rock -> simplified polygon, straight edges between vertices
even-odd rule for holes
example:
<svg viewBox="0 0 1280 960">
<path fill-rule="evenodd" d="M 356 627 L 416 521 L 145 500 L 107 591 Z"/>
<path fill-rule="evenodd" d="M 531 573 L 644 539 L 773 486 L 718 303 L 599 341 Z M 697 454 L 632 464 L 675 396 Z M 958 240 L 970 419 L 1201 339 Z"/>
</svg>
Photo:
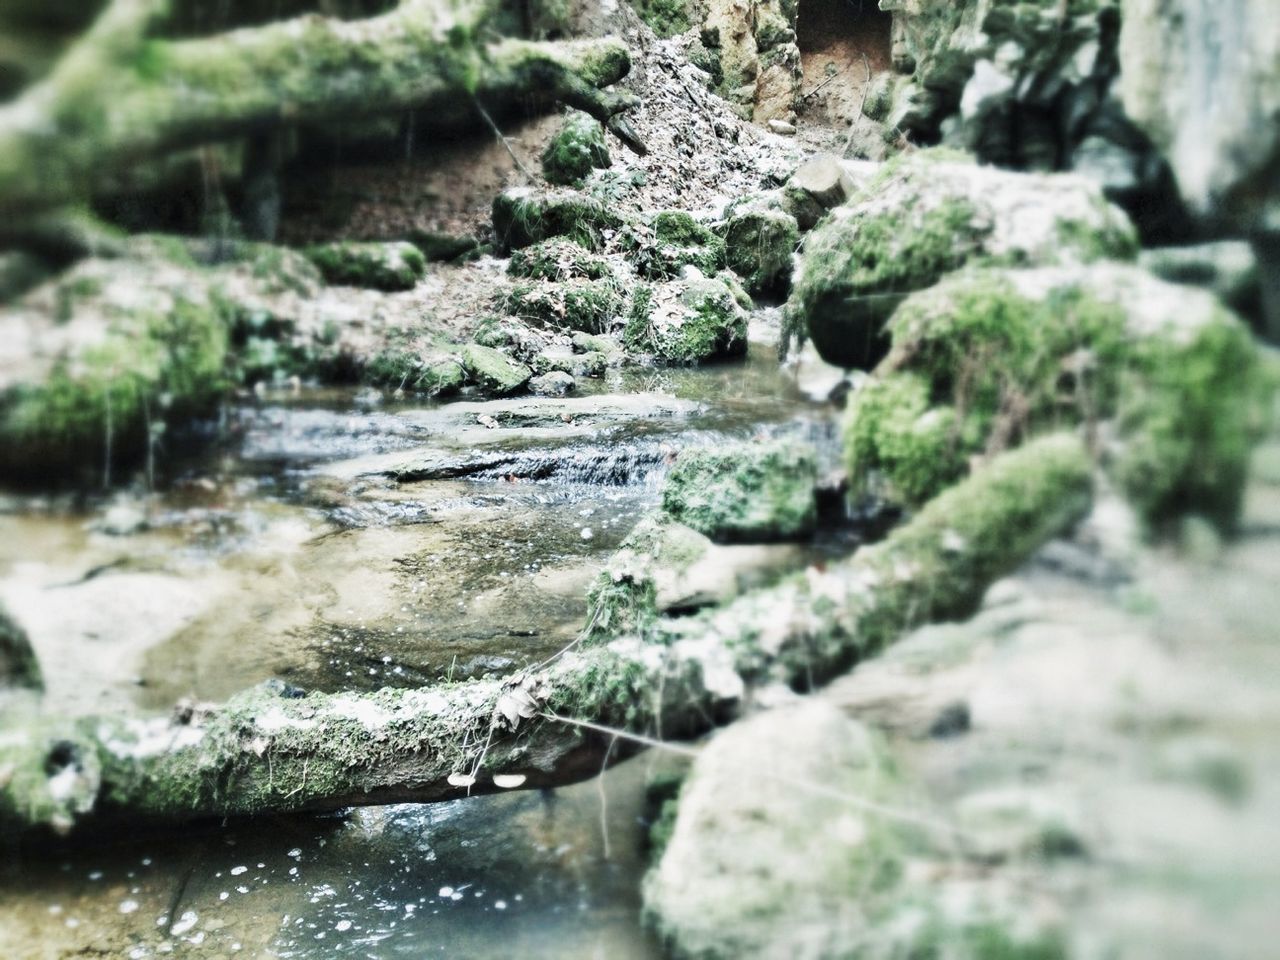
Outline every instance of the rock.
<svg viewBox="0 0 1280 960">
<path fill-rule="evenodd" d="M 799 226 L 795 217 L 785 210 L 780 194 L 770 194 L 745 199 L 731 206 L 727 213 L 725 232 L 726 256 L 729 268 L 739 275 L 752 295 L 785 295 L 790 288 L 794 254 L 799 244 Z"/>
<path fill-rule="evenodd" d="M 568 110 L 561 128 L 548 144 L 541 157 L 542 169 L 547 182 L 559 185 L 570 185 L 578 183 L 596 168 L 606 168 L 612 165 L 602 124 L 581 110 Z"/>
<path fill-rule="evenodd" d="M 886 891 L 902 872 L 905 848 L 893 821 L 869 812 L 861 803 L 883 803 L 898 790 L 893 764 L 880 738 L 827 704 L 807 700 L 799 706 L 762 713 L 726 728 L 702 749 L 680 794 L 676 822 L 660 861 L 645 879 L 644 907 L 676 956 L 693 958 L 846 957 L 852 944 L 867 945 L 868 918 L 883 910 Z M 846 803 L 842 797 L 856 797 L 861 804 Z"/>
<path fill-rule="evenodd" d="M 743 355 L 747 349 L 747 318 L 729 286 L 720 280 L 699 277 L 654 286 L 642 285 L 636 289 L 624 335 L 628 347 L 636 352 L 649 353 L 666 362 L 679 364 L 692 363 Z"/>
<path fill-rule="evenodd" d="M 1259 318 L 1262 311 L 1262 294 L 1258 261 L 1250 245 L 1240 241 L 1220 241 L 1189 246 L 1156 248 L 1142 251 L 1139 260 L 1140 265 L 1165 280 L 1203 287 L 1209 290 L 1234 310 L 1247 318 Z"/>
<path fill-rule="evenodd" d="M 500 248 L 507 251 L 556 237 L 565 237 L 593 251 L 603 246 L 606 235 L 622 226 L 622 220 L 599 201 L 570 190 L 537 191 L 531 188 L 514 188 L 503 191 L 495 198 L 492 211 L 494 231 Z"/>
<path fill-rule="evenodd" d="M 40 667 L 25 630 L 11 617 L 6 609 L 0 603 L 0 693 L 15 688 L 39 690 L 44 689 Z"/>
<path fill-rule="evenodd" d="M 234 302 L 217 292 L 219 277 L 163 259 L 85 259 L 58 278 L 34 290 L 0 315 L 0 476 L 77 479 L 81 469 L 101 482 L 109 451 L 108 469 L 144 452 L 148 441 L 180 416 L 204 412 L 214 407 L 227 382 L 228 331 L 233 325 Z"/>
<path fill-rule="evenodd" d="M 327 283 L 389 291 L 411 289 L 424 274 L 426 265 L 425 257 L 416 246 L 407 242 L 336 242 L 306 247 L 303 253 L 319 269 Z"/>
<path fill-rule="evenodd" d="M 903 302 L 890 322 L 892 350 L 867 383 L 851 397 L 846 430 L 851 489 L 921 504 L 968 471 L 972 462 L 1045 429 L 1086 422 L 1101 440 L 1106 471 L 1149 526 L 1192 509 L 1228 531 L 1238 515 L 1250 449 L 1262 422 L 1265 393 L 1258 355 L 1247 328 L 1208 293 L 1162 281 L 1135 267 L 1110 263 L 1039 269 L 962 271 Z"/>
<path fill-rule="evenodd" d="M 722 239 L 685 211 L 659 211 L 645 224 L 632 226 L 623 237 L 623 248 L 641 276 L 654 280 L 678 278 L 685 267 L 690 266 L 710 277 L 723 267 L 725 262 L 725 245 Z"/>
<path fill-rule="evenodd" d="M 571 340 L 574 350 L 583 353 L 598 353 L 604 356 L 609 366 L 614 366 L 621 362 L 625 352 L 621 346 L 613 339 L 609 337 L 581 332 L 577 332 L 572 335 Z"/>
<path fill-rule="evenodd" d="M 462 364 L 469 378 L 486 392 L 498 395 L 510 394 L 524 386 L 533 375 L 529 368 L 513 360 L 498 350 L 472 343 L 465 346 L 462 352 Z"/>
<path fill-rule="evenodd" d="M 662 508 L 675 519 L 718 541 L 766 541 L 801 537 L 812 531 L 816 520 L 815 488 L 817 484 L 817 464 L 813 450 L 787 440 L 686 449 L 678 456 L 665 481 L 662 496 Z"/>
<path fill-rule="evenodd" d="M 600 280 L 615 279 L 615 274 L 607 259 L 597 254 L 592 253 L 577 243 L 560 238 L 554 238 L 514 251 L 508 264 L 508 273 L 513 277 L 538 280 L 561 281 L 577 279 L 588 280 Z"/>
<path fill-rule="evenodd" d="M 1120 89 L 1125 111 L 1168 157 L 1183 197 L 1197 214 L 1230 223 L 1236 231 L 1280 230 L 1280 182 L 1274 174 L 1280 161 L 1280 127 L 1275 122 L 1280 113 L 1280 31 L 1276 30 L 1275 5 L 1267 0 L 1226 0 L 1214 4 L 1198 0 L 1123 0 L 1119 43 Z"/>
<path fill-rule="evenodd" d="M 576 387 L 576 382 L 573 376 L 557 369 L 532 378 L 529 382 L 529 388 L 531 392 L 539 396 L 562 397 L 573 391 Z"/>
<path fill-rule="evenodd" d="M 480 245 L 474 237 L 438 231 L 414 229 L 407 232 L 406 239 L 417 247 L 428 262 L 449 262 L 461 260 L 475 253 Z"/>
<path fill-rule="evenodd" d="M 823 210 L 829 210 L 844 203 L 852 197 L 856 191 L 854 180 L 845 169 L 838 158 L 830 154 L 819 154 L 800 166 L 789 180 L 788 187 L 803 192 L 814 199 Z"/>
<path fill-rule="evenodd" d="M 966 263 L 1075 263 L 1110 257 L 1128 259 L 1136 255 L 1136 238 L 1126 215 L 1108 203 L 1094 184 L 1078 176 L 1016 174 L 964 162 L 962 157 L 946 150 L 913 152 L 892 163 L 852 202 L 838 209 L 807 237 L 790 309 L 793 324 L 801 324 L 824 358 L 837 365 L 870 369 L 885 353 L 888 345 L 882 329 L 885 321 L 906 295 L 925 288 Z"/>
<path fill-rule="evenodd" d="M 563 372 L 574 378 L 603 376 L 608 366 L 608 358 L 605 354 L 597 352 L 577 353 L 570 349 L 559 347 L 553 347 L 534 355 L 530 364 L 537 375 L 555 371 Z"/>
<path fill-rule="evenodd" d="M 413 389 L 431 396 L 445 396 L 456 392 L 466 383 L 466 371 L 460 357 L 449 357 L 428 362 L 425 369 L 413 385 Z"/>
<path fill-rule="evenodd" d="M 774 133 L 781 135 L 792 136 L 796 133 L 796 129 L 795 125 L 787 121 L 775 118 L 768 121 L 767 125 L 769 130 Z"/>
<path fill-rule="evenodd" d="M 607 331 L 623 310 L 624 301 L 620 284 L 615 280 L 583 280 L 575 279 L 558 282 L 538 281 L 516 283 L 501 300 L 502 309 L 524 321 L 538 323 L 552 329 L 598 334 Z"/>
</svg>

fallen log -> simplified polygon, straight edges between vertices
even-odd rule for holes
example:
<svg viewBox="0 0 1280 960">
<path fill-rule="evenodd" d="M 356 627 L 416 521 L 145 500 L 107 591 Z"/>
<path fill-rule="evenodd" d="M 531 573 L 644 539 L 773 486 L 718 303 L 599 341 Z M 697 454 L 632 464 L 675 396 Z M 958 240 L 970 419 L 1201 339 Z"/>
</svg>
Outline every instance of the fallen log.
<svg viewBox="0 0 1280 960">
<path fill-rule="evenodd" d="M 265 685 L 217 706 L 189 706 L 171 717 L 58 719 L 10 715 L 0 735 L 0 822 L 9 833 L 45 826 L 64 832 L 98 818 L 167 821 L 291 811 L 323 811 L 355 805 L 444 800 L 506 788 L 559 786 L 588 777 L 629 751 L 615 749 L 610 728 L 658 738 L 692 737 L 731 717 L 756 687 L 781 681 L 801 690 L 835 675 L 921 622 L 965 616 L 976 607 L 987 585 L 1022 562 L 1046 540 L 1065 533 L 1084 515 L 1090 501 L 1092 463 L 1079 438 L 1056 434 L 995 458 L 975 475 L 944 492 L 884 541 L 824 570 L 812 569 L 699 617 L 657 621 L 643 632 L 592 645 L 585 641 L 518 675 L 409 690 L 285 696 Z"/>
<path fill-rule="evenodd" d="M 283 124 L 357 117 L 414 108 L 433 123 L 481 123 L 478 109 L 534 96 L 580 108 L 618 131 L 629 132 L 619 114 L 635 105 L 634 97 L 601 89 L 621 79 L 631 67 L 626 46 L 616 39 L 545 42 L 491 38 L 485 26 L 493 5 L 483 0 L 405 0 L 386 14 L 358 20 L 309 15 L 187 40 L 152 36 L 167 7 L 163 0 L 115 0 L 71 47 L 49 75 L 0 109 L 0 215 L 9 217 L 82 200 L 98 185 L 129 165 L 194 146 L 242 137 Z"/>
</svg>

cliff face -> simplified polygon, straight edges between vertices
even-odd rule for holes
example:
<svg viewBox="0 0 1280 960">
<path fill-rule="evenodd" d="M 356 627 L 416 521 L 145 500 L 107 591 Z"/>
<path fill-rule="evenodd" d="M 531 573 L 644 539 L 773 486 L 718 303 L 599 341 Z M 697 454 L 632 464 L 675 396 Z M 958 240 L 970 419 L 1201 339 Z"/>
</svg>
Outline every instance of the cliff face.
<svg viewBox="0 0 1280 960">
<path fill-rule="evenodd" d="M 1280 23 L 1273 0 L 1124 0 L 1119 49 L 1121 68 L 1120 88 L 1126 112 L 1163 150 L 1173 168 L 1184 200 L 1198 213 L 1242 233 L 1280 231 Z"/>
</svg>

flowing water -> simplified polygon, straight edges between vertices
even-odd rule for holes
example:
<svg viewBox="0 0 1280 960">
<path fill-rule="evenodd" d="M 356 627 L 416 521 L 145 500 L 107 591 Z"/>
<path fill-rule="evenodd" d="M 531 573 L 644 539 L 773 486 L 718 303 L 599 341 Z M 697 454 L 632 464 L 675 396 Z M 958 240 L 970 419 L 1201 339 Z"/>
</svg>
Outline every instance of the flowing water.
<svg viewBox="0 0 1280 960">
<path fill-rule="evenodd" d="M 182 698 L 217 700 L 270 678 L 314 690 L 372 689 L 508 672 L 549 655 L 574 636 L 584 620 L 587 586 L 642 513 L 656 505 L 666 464 L 683 448 L 776 433 L 804 436 L 834 461 L 836 433 L 829 408 L 806 401 L 767 343 L 756 343 L 745 362 L 699 369 L 614 371 L 570 399 L 411 404 L 343 391 L 284 393 L 247 399 L 227 412 L 223 443 L 180 466 L 156 493 L 73 502 L 55 498 L 11 500 L 0 518 L 0 598 L 28 629 L 47 674 L 49 708 L 73 713 L 170 708 Z M 194 827 L 181 834 L 107 838 L 64 855 L 50 850 L 10 858 L 0 882 L 0 955 L 11 957 L 91 953 L 140 957 L 196 950 L 206 956 L 650 956 L 655 948 L 639 922 L 639 886 L 644 867 L 644 781 L 651 758 L 641 757 L 592 782 L 544 794 L 522 793 L 435 805 L 374 808 L 335 818 Z M 773 572 L 846 542 L 828 530 L 826 542 L 777 551 Z"/>
</svg>

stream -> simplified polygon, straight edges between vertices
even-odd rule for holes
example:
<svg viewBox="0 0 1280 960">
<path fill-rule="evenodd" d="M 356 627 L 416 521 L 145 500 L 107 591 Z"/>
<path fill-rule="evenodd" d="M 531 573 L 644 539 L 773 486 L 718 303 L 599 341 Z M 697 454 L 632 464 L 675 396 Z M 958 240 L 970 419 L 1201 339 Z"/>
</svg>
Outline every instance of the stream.
<svg viewBox="0 0 1280 960">
<path fill-rule="evenodd" d="M 320 691 L 365 690 L 507 673 L 552 654 L 575 636 L 585 619 L 587 586 L 643 513 L 657 505 L 665 467 L 682 448 L 765 435 L 802 436 L 834 467 L 839 449 L 831 408 L 804 399 L 793 372 L 779 366 L 765 313 L 746 361 L 701 369 L 614 369 L 570 398 L 412 403 L 354 391 L 288 390 L 245 399 L 226 410 L 222 441 L 176 466 L 153 493 L 75 503 L 54 497 L 8 499 L 0 516 L 0 598 L 27 627 L 46 673 L 48 710 L 74 714 L 171 709 L 182 700 L 218 700 L 263 681 Z M 639 891 L 646 864 L 644 782 L 665 758 L 650 753 L 620 765 L 594 781 L 552 791 L 516 793 L 440 804 L 366 808 L 341 816 L 193 826 L 176 834 L 103 837 L 70 850 L 7 858 L 0 880 L 0 956 L 21 956 L 34 943 L 49 956 L 96 954 L 142 957 L 196 950 L 203 956 L 656 956 L 658 948 L 641 925 Z M 742 575 L 744 588 L 856 542 L 856 530 L 837 523 L 808 545 L 724 548 L 754 552 Z"/>
</svg>

